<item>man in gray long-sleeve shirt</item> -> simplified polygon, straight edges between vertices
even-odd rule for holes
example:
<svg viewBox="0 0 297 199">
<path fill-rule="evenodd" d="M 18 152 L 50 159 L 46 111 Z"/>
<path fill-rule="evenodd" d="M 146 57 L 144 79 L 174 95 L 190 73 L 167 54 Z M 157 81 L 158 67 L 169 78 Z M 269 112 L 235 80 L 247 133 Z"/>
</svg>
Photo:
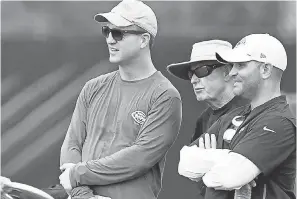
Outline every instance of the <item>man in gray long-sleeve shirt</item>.
<svg viewBox="0 0 297 199">
<path fill-rule="evenodd" d="M 109 197 L 113 199 L 141 199 L 150 199 L 157 198 L 161 188 L 162 178 L 165 165 L 165 155 L 173 143 L 179 131 L 182 116 L 180 95 L 176 89 L 154 66 L 151 59 L 150 49 L 157 32 L 157 21 L 154 12 L 141 1 L 122 1 L 110 12 L 96 15 L 95 20 L 103 24 L 102 33 L 106 38 L 110 56 L 109 61 L 119 65 L 119 70 L 95 78 L 87 82 L 83 88 L 78 98 L 71 122 L 61 149 L 61 168 L 64 172 L 60 176 L 60 182 L 72 198 L 95 198 L 101 196 Z"/>
</svg>

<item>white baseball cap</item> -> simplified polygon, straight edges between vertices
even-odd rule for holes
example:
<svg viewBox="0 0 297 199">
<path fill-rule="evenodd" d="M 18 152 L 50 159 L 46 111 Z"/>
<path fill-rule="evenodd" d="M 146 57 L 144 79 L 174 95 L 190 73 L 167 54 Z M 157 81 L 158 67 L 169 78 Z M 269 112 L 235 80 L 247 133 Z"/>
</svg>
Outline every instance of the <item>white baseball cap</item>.
<svg viewBox="0 0 297 199">
<path fill-rule="evenodd" d="M 252 61 L 252 60 L 270 64 L 277 68 L 278 68 L 284 71 L 287 65 L 287 56 L 286 51 L 284 47 L 280 41 L 274 37 L 268 34 L 251 34 L 241 39 L 232 50 L 226 51 L 217 51 L 216 56 L 217 60 L 222 63 L 236 63 Z"/>
<path fill-rule="evenodd" d="M 94 18 L 97 22 L 106 22 L 108 21 L 116 26 L 121 27 L 125 27 L 133 25 L 136 25 L 142 28 L 155 37 L 157 33 L 157 19 L 155 14 L 152 9 L 141 1 L 139 0 L 123 0 L 109 12 L 107 13 L 100 13 L 95 15 Z"/>
<path fill-rule="evenodd" d="M 209 64 L 215 64 L 219 63 L 216 58 L 215 53 L 218 51 L 232 50 L 232 46 L 229 42 L 221 40 L 210 40 L 208 41 L 204 41 L 193 44 L 192 49 L 190 60 L 190 61 L 178 63 L 170 64 L 167 68 L 168 72 L 173 75 L 177 77 L 185 80 L 189 80 L 188 73 L 193 63 L 194 64 L 201 64 L 201 66 Z"/>
</svg>

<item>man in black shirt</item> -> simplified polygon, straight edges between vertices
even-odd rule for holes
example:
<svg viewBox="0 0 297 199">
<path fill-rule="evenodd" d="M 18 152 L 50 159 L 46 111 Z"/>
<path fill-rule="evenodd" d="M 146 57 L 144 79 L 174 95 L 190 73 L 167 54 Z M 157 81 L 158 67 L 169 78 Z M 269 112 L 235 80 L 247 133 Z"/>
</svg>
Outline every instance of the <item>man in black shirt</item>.
<svg viewBox="0 0 297 199">
<path fill-rule="evenodd" d="M 220 40 L 211 40 L 195 43 L 193 47 L 190 61 L 186 62 L 171 64 L 167 67 L 168 72 L 178 78 L 191 81 L 197 100 L 206 102 L 209 106 L 199 117 L 196 123 L 195 131 L 192 137 L 191 142 L 197 139 L 200 135 L 208 130 L 210 126 L 222 116 L 235 108 L 246 104 L 248 100 L 245 100 L 240 97 L 235 97 L 232 91 L 233 87 L 233 83 L 229 76 L 229 72 L 232 67 L 230 64 L 222 64 L 217 61 L 215 55 L 216 51 L 232 49 L 232 45 L 229 42 Z"/>
<path fill-rule="evenodd" d="M 198 101 L 205 101 L 210 106 L 198 117 L 196 124 L 195 131 L 192 137 L 191 142 L 197 139 L 201 134 L 205 132 L 218 120 L 224 115 L 236 108 L 245 105 L 248 101 L 238 96 L 234 97 L 233 91 L 233 81 L 229 78 L 229 73 L 232 67 L 231 64 L 222 64 L 217 61 L 215 55 L 216 51 L 226 51 L 232 49 L 232 45 L 229 42 L 220 40 L 211 40 L 195 43 L 193 46 L 191 56 L 191 60 L 187 62 L 172 64 L 167 67 L 169 73 L 179 78 L 186 80 L 190 80 L 193 86 L 194 92 Z M 204 186 L 201 180 L 198 183 L 198 192 L 202 195 L 204 195 Z"/>
<path fill-rule="evenodd" d="M 227 50 L 232 49 L 232 45 L 229 42 L 220 40 L 211 40 L 199 42 L 194 44 L 192 49 L 191 60 L 187 62 L 177 63 L 166 66 L 169 73 L 181 79 L 190 80 L 193 86 L 194 92 L 198 101 L 205 101 L 209 106 L 199 117 L 196 123 L 195 131 L 192 137 L 191 142 L 197 139 L 200 135 L 208 130 L 210 126 L 222 116 L 235 108 L 246 104 L 248 102 L 240 97 L 235 97 L 232 91 L 233 87 L 233 83 L 229 76 L 229 72 L 232 67 L 230 64 L 222 64 L 217 61 L 215 55 L 215 51 Z"/>
</svg>

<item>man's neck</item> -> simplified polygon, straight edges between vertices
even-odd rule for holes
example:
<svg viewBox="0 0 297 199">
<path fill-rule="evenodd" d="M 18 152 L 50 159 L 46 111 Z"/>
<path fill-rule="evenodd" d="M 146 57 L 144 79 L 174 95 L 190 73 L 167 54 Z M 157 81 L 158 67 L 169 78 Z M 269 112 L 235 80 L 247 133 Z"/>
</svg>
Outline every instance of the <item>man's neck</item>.
<svg viewBox="0 0 297 199">
<path fill-rule="evenodd" d="M 274 98 L 281 96 L 280 87 L 280 85 L 272 84 L 269 87 L 265 86 L 264 89 L 258 90 L 258 93 L 254 95 L 250 102 L 252 110 L 261 105 L 265 103 Z"/>
<path fill-rule="evenodd" d="M 224 106 L 234 98 L 234 95 L 232 91 L 228 90 L 227 92 L 227 90 L 221 94 L 219 98 L 211 100 L 212 101 L 207 101 L 206 103 L 214 110 L 216 110 L 222 108 Z"/>
<path fill-rule="evenodd" d="M 122 80 L 129 81 L 134 81 L 144 79 L 149 77 L 157 71 L 153 64 L 150 56 L 145 56 L 147 57 L 139 57 L 132 60 L 128 63 L 119 65 L 119 69 L 120 75 Z"/>
<path fill-rule="evenodd" d="M 274 92 L 276 93 L 264 94 L 260 95 L 262 96 L 256 96 L 253 100 L 252 98 L 250 105 L 251 103 L 251 108 L 252 110 L 261 105 L 269 101 L 270 100 L 275 98 L 281 96 L 281 92 Z"/>
</svg>

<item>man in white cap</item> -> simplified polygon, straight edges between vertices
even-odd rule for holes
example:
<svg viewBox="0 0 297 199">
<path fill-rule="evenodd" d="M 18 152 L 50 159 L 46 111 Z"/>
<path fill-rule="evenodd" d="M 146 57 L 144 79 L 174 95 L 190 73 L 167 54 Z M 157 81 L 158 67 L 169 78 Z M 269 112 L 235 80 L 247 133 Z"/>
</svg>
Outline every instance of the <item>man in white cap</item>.
<svg viewBox="0 0 297 199">
<path fill-rule="evenodd" d="M 174 86 L 153 65 L 150 51 L 153 40 L 157 33 L 157 19 L 150 7 L 140 1 L 131 0 L 121 2 L 108 13 L 97 14 L 94 19 L 102 25 L 102 33 L 106 39 L 110 55 L 109 61 L 119 65 L 119 70 L 100 76 L 87 82 L 79 95 L 71 122 L 61 150 L 61 168 L 64 172 L 60 176 L 60 182 L 73 198 L 89 198 L 103 196 L 115 199 L 156 199 L 160 191 L 165 164 L 165 156 L 178 134 L 180 127 L 182 115 L 180 95 Z"/>
<path fill-rule="evenodd" d="M 192 137 L 191 142 L 195 141 L 198 138 L 204 133 L 217 121 L 223 116 L 236 108 L 247 104 L 247 100 L 233 94 L 233 82 L 229 75 L 232 65 L 219 63 L 216 59 L 215 53 L 220 50 L 224 51 L 232 49 L 232 46 L 229 42 L 221 40 L 209 40 L 195 43 L 192 48 L 191 57 L 190 61 L 172 64 L 167 67 L 169 73 L 183 80 L 190 80 L 197 100 L 201 102 L 206 102 L 209 106 L 198 118 L 196 124 L 195 131 Z M 199 194 L 204 195 L 205 187 L 202 180 L 198 181 L 198 186 L 197 190 Z M 207 134 L 205 139 L 209 139 L 208 134 Z"/>
<path fill-rule="evenodd" d="M 220 128 L 212 131 L 207 132 L 216 134 L 219 146 L 225 149 L 211 149 L 195 150 L 195 165 L 205 165 L 195 168 L 197 173 L 199 173 L 207 187 L 205 198 L 209 199 L 218 198 L 226 198 L 227 193 L 234 193 L 234 190 L 244 186 L 255 179 L 257 186 L 252 189 L 250 194 L 252 199 L 260 199 L 264 198 L 275 199 L 289 199 L 296 198 L 295 193 L 296 159 L 296 121 L 291 112 L 285 96 L 281 95 L 280 88 L 280 84 L 282 75 L 287 66 L 287 57 L 285 49 L 279 40 L 268 34 L 252 34 L 245 37 L 230 51 L 220 51 L 216 54 L 217 60 L 223 63 L 233 63 L 233 67 L 229 74 L 235 81 L 233 91 L 235 95 L 239 95 L 251 100 L 249 105 L 237 109 L 225 116 L 219 124 Z M 216 161 L 217 153 L 222 153 L 222 150 L 229 150 L 220 161 Z M 195 148 L 187 147 L 184 150 L 192 150 Z M 229 194 L 228 198 L 235 198 Z M 189 158 L 185 158 L 187 163 Z"/>
</svg>

